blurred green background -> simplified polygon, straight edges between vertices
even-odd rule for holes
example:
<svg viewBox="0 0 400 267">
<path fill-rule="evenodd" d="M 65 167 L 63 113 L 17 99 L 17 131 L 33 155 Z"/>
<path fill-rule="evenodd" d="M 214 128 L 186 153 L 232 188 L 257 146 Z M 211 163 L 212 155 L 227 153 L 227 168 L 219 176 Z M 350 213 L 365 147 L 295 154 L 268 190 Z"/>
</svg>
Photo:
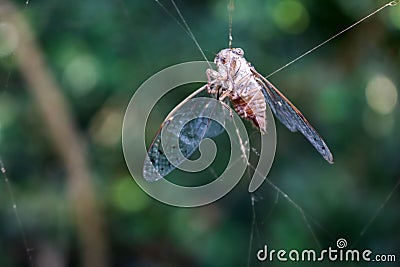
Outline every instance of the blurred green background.
<svg viewBox="0 0 400 267">
<path fill-rule="evenodd" d="M 277 121 L 278 150 L 268 178 L 291 198 L 298 207 L 266 183 L 255 193 L 254 213 L 247 187 L 250 179 L 243 179 L 235 189 L 221 200 L 202 208 L 186 209 L 167 206 L 147 196 L 136 184 L 128 172 L 122 153 L 121 130 L 124 112 L 131 97 L 141 83 L 158 71 L 177 63 L 203 59 L 195 44 L 176 22 L 154 1 L 105 0 L 63 1 L 31 0 L 28 5 L 21 1 L 13 1 L 15 12 L 3 12 L 12 3 L 0 0 L 0 156 L 5 166 L 15 200 L 11 198 L 4 175 L 0 183 L 0 266 L 91 266 L 95 261 L 104 266 L 247 266 L 282 266 L 289 263 L 270 262 L 260 263 L 256 258 L 256 252 L 266 243 L 270 249 L 303 249 L 335 247 L 337 238 L 346 238 L 349 247 L 385 254 L 396 254 L 397 263 L 385 263 L 384 266 L 399 266 L 400 250 L 399 182 L 400 178 L 400 132 L 398 98 L 400 79 L 400 6 L 390 7 L 269 78 L 303 113 L 326 140 L 335 157 L 335 165 L 327 164 L 301 134 L 292 134 Z M 263 74 L 267 75 L 301 54 L 383 5 L 386 1 L 326 0 L 262 0 L 238 1 L 233 12 L 233 46 L 243 48 L 247 59 Z M 41 106 L 55 104 L 41 101 L 32 91 L 35 70 L 29 68 L 30 54 L 17 51 L 25 45 L 36 48 L 23 40 L 28 36 L 8 19 L 17 14 L 28 26 L 27 31 L 34 36 L 50 77 L 54 80 L 72 118 L 74 132 L 80 140 L 81 152 L 89 171 L 88 187 L 95 195 L 94 199 L 82 189 L 74 204 L 71 200 L 71 174 L 74 170 L 63 158 L 62 140 L 51 131 Z M 213 55 L 228 45 L 228 22 L 227 1 L 176 1 L 209 60 L 213 60 Z M 148 123 L 149 142 L 166 114 L 186 95 L 178 95 L 158 106 L 160 112 Z M 82 238 L 92 227 L 91 207 L 99 217 L 92 229 L 100 225 L 94 240 Z M 326 261 L 325 265 L 365 266 L 365 263 L 349 262 L 333 263 Z M 178 18 L 172 4 L 166 0 L 161 2 L 169 12 Z M 19 227 L 12 207 L 17 203 L 19 218 L 24 226 Z M 30 253 L 26 252 L 21 230 L 25 232 Z M 80 217 L 73 211 L 80 208 L 84 210 Z M 57 119 L 59 110 L 56 106 L 53 114 Z M 61 116 L 58 125 L 65 125 Z M 378 262 L 367 266 L 381 266 Z"/>
</svg>

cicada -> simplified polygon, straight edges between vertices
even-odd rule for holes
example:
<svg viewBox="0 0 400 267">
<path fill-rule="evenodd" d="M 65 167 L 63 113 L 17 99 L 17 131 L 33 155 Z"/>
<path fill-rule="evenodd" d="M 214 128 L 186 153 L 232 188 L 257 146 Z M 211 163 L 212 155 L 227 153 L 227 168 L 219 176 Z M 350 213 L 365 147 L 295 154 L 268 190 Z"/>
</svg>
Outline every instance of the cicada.
<svg viewBox="0 0 400 267">
<path fill-rule="evenodd" d="M 229 48 L 219 51 L 214 60 L 217 70 L 207 69 L 208 83 L 187 98 L 170 113 L 162 124 L 148 151 L 143 170 L 144 178 L 149 181 L 154 181 L 164 177 L 176 168 L 176 164 L 171 164 L 165 155 L 165 149 L 170 153 L 180 152 L 187 158 L 193 154 L 203 139 L 216 136 L 223 131 L 222 126 L 204 117 L 200 114 L 197 118 L 187 123 L 177 135 L 179 139 L 179 147 L 170 147 L 166 148 L 161 143 L 161 129 L 169 124 L 171 120 L 176 119 L 175 115 L 182 103 L 195 96 L 197 92 L 204 90 L 221 101 L 229 99 L 235 111 L 243 118 L 250 121 L 263 135 L 266 131 L 266 112 L 267 104 L 281 123 L 293 132 L 301 132 L 327 162 L 333 163 L 333 155 L 323 139 L 298 109 L 270 82 L 263 76 L 245 59 L 243 48 Z"/>
</svg>

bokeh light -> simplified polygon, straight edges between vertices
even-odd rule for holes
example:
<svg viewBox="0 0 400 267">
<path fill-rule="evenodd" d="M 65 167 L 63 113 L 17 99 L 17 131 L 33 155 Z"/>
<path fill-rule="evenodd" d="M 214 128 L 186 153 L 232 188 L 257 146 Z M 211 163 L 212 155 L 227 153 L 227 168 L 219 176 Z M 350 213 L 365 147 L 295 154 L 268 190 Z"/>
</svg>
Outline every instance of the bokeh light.
<svg viewBox="0 0 400 267">
<path fill-rule="evenodd" d="M 136 183 L 134 183 L 132 177 L 124 177 L 120 179 L 113 183 L 112 190 L 112 199 L 115 206 L 120 210 L 126 212 L 139 212 L 149 204 L 148 201 L 150 198 L 140 189 Z"/>
<path fill-rule="evenodd" d="M 78 95 L 87 93 L 95 87 L 98 81 L 99 77 L 98 69 L 97 64 L 94 58 L 88 55 L 78 55 L 72 59 L 67 65 L 65 69 L 64 76 L 65 81 Z"/>
<path fill-rule="evenodd" d="M 278 2 L 273 11 L 273 17 L 275 22 L 280 29 L 285 32 L 292 34 L 298 34 L 304 31 L 307 27 L 309 23 L 309 16 L 307 11 L 300 1 L 294 0 L 283 0 Z"/>
<path fill-rule="evenodd" d="M 121 133 L 120 129 L 122 128 L 123 110 L 113 107 L 109 105 L 106 105 L 95 115 L 91 122 L 90 127 L 90 134 L 95 142 L 104 146 L 112 147 L 119 143 L 121 138 Z"/>
<path fill-rule="evenodd" d="M 383 75 L 376 75 L 369 81 L 366 90 L 366 99 L 368 104 L 371 109 L 380 114 L 385 115 L 391 113 L 395 107 L 397 102 L 398 95 L 396 87 L 390 79 Z"/>
</svg>

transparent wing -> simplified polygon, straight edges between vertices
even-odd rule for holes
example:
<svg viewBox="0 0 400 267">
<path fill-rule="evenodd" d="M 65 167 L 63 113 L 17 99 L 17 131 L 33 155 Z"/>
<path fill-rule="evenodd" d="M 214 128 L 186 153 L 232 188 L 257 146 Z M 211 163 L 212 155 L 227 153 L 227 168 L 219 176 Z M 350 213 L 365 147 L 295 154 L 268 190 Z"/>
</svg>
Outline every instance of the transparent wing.
<svg viewBox="0 0 400 267">
<path fill-rule="evenodd" d="M 266 100 L 274 114 L 289 130 L 293 132 L 300 131 L 316 149 L 323 157 L 324 159 L 330 163 L 333 163 L 333 156 L 328 147 L 322 138 L 318 133 L 311 125 L 303 115 L 281 92 L 272 84 L 265 78 L 253 69 L 253 73 L 261 86 L 262 86 L 263 90 L 262 90 Z"/>
<path fill-rule="evenodd" d="M 186 105 L 188 101 L 201 91 L 204 90 L 204 86 L 184 100 L 170 113 L 162 124 L 148 151 L 144 164 L 143 171 L 144 178 L 148 181 L 156 181 L 166 176 L 194 153 L 203 139 L 217 136 L 224 131 L 224 127 L 220 124 L 210 119 L 216 113 L 221 112 L 220 107 L 211 103 L 205 105 L 200 102 L 193 101 Z M 164 137 L 160 136 L 163 132 Z M 172 158 L 173 164 L 171 162 Z"/>
</svg>

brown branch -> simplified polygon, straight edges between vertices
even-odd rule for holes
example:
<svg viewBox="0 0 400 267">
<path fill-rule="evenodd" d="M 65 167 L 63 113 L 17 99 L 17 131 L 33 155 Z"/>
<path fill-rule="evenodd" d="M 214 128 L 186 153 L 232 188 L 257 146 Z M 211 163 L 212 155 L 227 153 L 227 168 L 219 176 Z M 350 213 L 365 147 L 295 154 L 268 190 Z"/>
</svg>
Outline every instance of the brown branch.
<svg viewBox="0 0 400 267">
<path fill-rule="evenodd" d="M 44 57 L 34 38 L 32 31 L 25 19 L 19 14 L 9 1 L 1 0 L 0 5 L 0 17 L 2 21 L 6 21 L 14 25 L 18 31 L 19 42 L 15 54 L 17 62 L 24 78 L 42 114 L 44 121 L 48 128 L 50 136 L 67 170 L 67 182 L 70 200 L 74 213 L 79 236 L 82 255 L 82 266 L 89 267 L 102 267 L 108 265 L 107 258 L 105 237 L 102 229 L 100 212 L 92 185 L 90 172 L 86 158 L 86 150 L 76 129 L 71 113 L 60 88 L 50 72 L 44 61 Z"/>
</svg>

